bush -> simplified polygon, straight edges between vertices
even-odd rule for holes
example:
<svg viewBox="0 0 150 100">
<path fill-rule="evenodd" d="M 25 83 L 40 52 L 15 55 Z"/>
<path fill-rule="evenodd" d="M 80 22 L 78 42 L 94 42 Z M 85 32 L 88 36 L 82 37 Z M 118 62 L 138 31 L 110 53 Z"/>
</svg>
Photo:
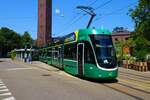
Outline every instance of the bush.
<svg viewBox="0 0 150 100">
<path fill-rule="evenodd" d="M 14 60 L 15 60 L 16 54 L 16 52 L 15 51 L 11 51 L 11 59 Z"/>
</svg>

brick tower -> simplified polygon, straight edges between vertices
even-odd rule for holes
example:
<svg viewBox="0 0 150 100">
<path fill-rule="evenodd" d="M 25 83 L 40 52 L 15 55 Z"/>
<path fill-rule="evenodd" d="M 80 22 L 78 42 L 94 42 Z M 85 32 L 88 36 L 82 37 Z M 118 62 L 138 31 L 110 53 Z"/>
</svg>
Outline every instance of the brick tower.
<svg viewBox="0 0 150 100">
<path fill-rule="evenodd" d="M 44 46 L 48 44 L 48 42 L 51 42 L 52 26 L 52 0 L 38 0 L 38 28 L 37 39 L 37 43 L 39 47 Z"/>
</svg>

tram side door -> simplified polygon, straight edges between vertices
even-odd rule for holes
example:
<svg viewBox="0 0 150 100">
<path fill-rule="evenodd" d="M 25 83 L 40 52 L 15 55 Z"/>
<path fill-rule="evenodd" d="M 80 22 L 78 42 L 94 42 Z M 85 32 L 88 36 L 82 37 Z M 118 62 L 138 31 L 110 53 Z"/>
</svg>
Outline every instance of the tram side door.
<svg viewBox="0 0 150 100">
<path fill-rule="evenodd" d="M 83 70 L 84 66 L 84 43 L 79 43 L 77 46 L 77 56 L 78 64 L 77 62 L 78 70 L 78 74 L 79 76 L 83 76 L 83 74 L 84 68 Z"/>
</svg>

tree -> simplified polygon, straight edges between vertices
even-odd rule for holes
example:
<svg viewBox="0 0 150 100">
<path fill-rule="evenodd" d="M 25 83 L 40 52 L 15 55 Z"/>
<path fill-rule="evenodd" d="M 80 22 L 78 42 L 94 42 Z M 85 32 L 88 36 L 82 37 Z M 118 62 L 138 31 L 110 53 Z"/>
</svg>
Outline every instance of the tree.
<svg viewBox="0 0 150 100">
<path fill-rule="evenodd" d="M 139 0 L 139 2 L 135 9 L 131 9 L 130 11 L 130 15 L 133 20 L 135 23 L 135 33 L 134 38 L 141 36 L 141 35 L 145 37 L 144 38 L 150 41 L 150 0 Z"/>
<path fill-rule="evenodd" d="M 118 60 L 126 59 L 125 58 L 125 56 L 129 54 L 125 54 L 124 48 L 131 48 L 132 45 L 134 45 L 133 39 L 131 38 L 127 39 L 129 40 L 120 40 L 115 42 L 116 51 Z"/>
<path fill-rule="evenodd" d="M 137 37 L 134 41 L 134 45 L 135 43 L 133 51 L 134 53 L 133 52 L 134 55 L 137 59 L 138 60 L 144 61 L 148 52 L 149 52 L 150 48 L 149 47 L 150 41 L 148 41 L 148 40 L 143 37 L 145 36 L 141 36 Z"/>
<path fill-rule="evenodd" d="M 0 33 L 0 45 L 3 45 L 5 41 L 6 40 L 4 36 Z"/>
<path fill-rule="evenodd" d="M 24 32 L 23 37 L 22 35 L 23 44 L 26 45 L 28 44 L 29 45 L 33 44 L 33 40 L 28 32 L 26 32 L 28 31 Z"/>
<path fill-rule="evenodd" d="M 1 52 L 0 56 L 6 57 L 7 53 L 16 48 L 20 48 L 23 47 L 21 35 L 14 31 L 8 28 L 4 27 L 3 26 L 0 30 L 0 54 Z"/>
<path fill-rule="evenodd" d="M 135 9 L 131 9 L 130 11 L 130 15 L 133 20 L 135 23 L 135 31 L 133 35 L 132 35 L 134 43 L 135 43 L 133 50 L 133 51 L 135 55 L 138 60 L 143 60 L 141 61 L 145 60 L 146 57 L 145 57 L 150 50 L 149 46 L 150 48 L 150 0 L 139 0 L 138 4 Z"/>
<path fill-rule="evenodd" d="M 2 56 L 4 44 L 6 39 L 5 38 L 0 32 L 0 58 Z"/>
</svg>

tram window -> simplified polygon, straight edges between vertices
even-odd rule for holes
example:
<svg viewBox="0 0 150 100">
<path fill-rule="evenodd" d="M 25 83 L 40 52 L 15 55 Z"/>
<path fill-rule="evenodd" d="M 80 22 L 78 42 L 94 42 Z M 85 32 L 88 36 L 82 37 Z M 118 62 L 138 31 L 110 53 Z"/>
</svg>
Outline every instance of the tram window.
<svg viewBox="0 0 150 100">
<path fill-rule="evenodd" d="M 88 63 L 95 64 L 95 60 L 93 51 L 91 46 L 89 42 L 85 42 L 85 55 L 84 53 L 85 57 L 85 63 Z"/>
<path fill-rule="evenodd" d="M 67 59 L 76 60 L 76 54 L 77 50 L 76 52 L 77 48 L 77 47 L 75 43 L 73 44 L 65 45 L 64 48 L 64 58 Z"/>
<path fill-rule="evenodd" d="M 71 49 L 72 47 L 71 52 L 72 50 L 71 55 L 73 60 L 76 60 L 77 56 L 76 57 L 77 53 L 77 44 L 75 43 L 71 45 Z"/>
</svg>

